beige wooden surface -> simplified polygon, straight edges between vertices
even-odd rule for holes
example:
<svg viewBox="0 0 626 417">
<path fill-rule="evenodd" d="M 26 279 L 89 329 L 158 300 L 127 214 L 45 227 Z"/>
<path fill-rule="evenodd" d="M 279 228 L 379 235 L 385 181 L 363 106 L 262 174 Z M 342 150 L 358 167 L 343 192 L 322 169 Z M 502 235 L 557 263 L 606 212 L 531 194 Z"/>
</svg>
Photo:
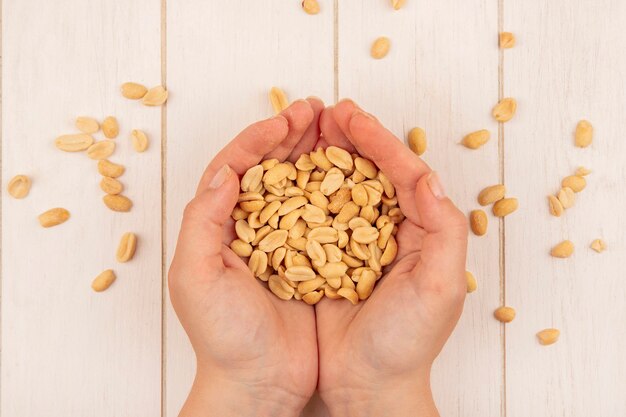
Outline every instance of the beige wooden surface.
<svg viewBox="0 0 626 417">
<path fill-rule="evenodd" d="M 486 237 L 470 236 L 468 267 L 478 277 L 478 291 L 468 296 L 463 317 L 434 367 L 433 384 L 438 405 L 444 416 L 621 416 L 626 414 L 626 292 L 624 284 L 626 149 L 622 127 L 626 102 L 626 58 L 620 50 L 625 41 L 626 5 L 617 0 L 581 0 L 562 2 L 485 0 L 428 2 L 408 0 L 404 8 L 394 12 L 385 0 L 320 0 L 322 12 L 314 17 L 301 12 L 300 1 L 100 0 L 2 0 L 2 265 L 0 309 L 0 416 L 176 416 L 194 374 L 194 355 L 168 301 L 163 279 L 175 247 L 182 210 L 192 195 L 201 172 L 213 155 L 248 123 L 271 114 L 266 90 L 277 84 L 293 99 L 316 94 L 328 103 L 350 96 L 376 115 L 402 139 L 413 125 L 425 128 L 430 146 L 423 158 L 441 174 L 450 195 L 466 213 L 477 207 L 475 197 L 479 190 L 504 178 L 510 195 L 520 198 L 520 210 L 501 223 L 491 216 Z M 113 159 L 129 167 L 122 179 L 135 206 L 129 214 L 112 213 L 102 205 L 95 163 L 84 156 L 58 152 L 51 143 L 57 135 L 73 131 L 73 117 L 83 114 L 101 118 L 116 115 L 122 127 Z M 557 190 L 562 177 L 570 174 L 580 164 L 594 170 L 575 207 L 560 218 L 549 216 L 545 195 Z M 171 96 L 165 109 L 147 108 L 119 96 L 118 85 L 130 79 L 153 85 L 166 81 Z M 518 98 L 518 115 L 499 130 L 489 112 L 501 94 Z M 132 263 L 116 264 L 114 253 L 120 235 L 130 229 L 140 235 L 139 249 Z M 73 218 L 58 228 L 42 230 L 35 219 L 40 212 L 59 205 L 70 209 Z M 596 128 L 596 142 L 587 150 L 573 147 L 572 131 L 580 118 L 588 118 Z M 17 173 L 32 175 L 35 184 L 27 200 L 13 200 L 6 192 L 6 182 Z M 94 294 L 89 287 L 92 277 L 105 268 L 115 268 L 119 279 L 106 293 Z M 491 132 L 492 141 L 476 152 L 457 145 L 465 133 L 484 128 Z M 551 246 L 566 237 L 575 242 L 577 251 L 570 260 L 555 260 L 547 256 Z M 133 128 L 143 128 L 152 138 L 147 153 L 134 154 L 127 137 Z M 390 55 L 378 62 L 369 57 L 370 42 L 383 34 L 393 40 Z M 517 319 L 505 328 L 490 315 L 504 300 L 518 310 Z M 555 326 L 562 330 L 561 341 L 550 347 L 539 346 L 534 335 L 539 329 Z M 516 32 L 519 45 L 502 53 L 497 47 L 497 32 L 502 29 Z M 610 249 L 598 255 L 587 247 L 595 237 L 604 237 Z M 305 415 L 325 415 L 316 401 Z"/>
</svg>

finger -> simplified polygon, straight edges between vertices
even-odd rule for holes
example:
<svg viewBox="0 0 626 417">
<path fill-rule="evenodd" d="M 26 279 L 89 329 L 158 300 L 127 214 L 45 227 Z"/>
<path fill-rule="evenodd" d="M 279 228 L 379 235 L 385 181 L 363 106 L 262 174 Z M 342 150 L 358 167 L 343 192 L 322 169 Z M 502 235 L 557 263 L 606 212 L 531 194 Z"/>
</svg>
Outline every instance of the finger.
<svg viewBox="0 0 626 417">
<path fill-rule="evenodd" d="M 309 97 L 307 100 L 311 106 L 314 113 L 313 118 L 299 142 L 296 143 L 287 159 L 294 163 L 297 161 L 301 154 L 311 152 L 320 136 L 319 119 L 321 114 L 324 109 L 324 104 L 319 98 L 313 97 Z"/>
<path fill-rule="evenodd" d="M 286 138 L 282 141 L 273 149 L 267 153 L 264 159 L 270 159 L 275 158 L 283 162 L 289 156 L 295 146 L 302 138 L 312 121 L 314 116 L 314 112 L 310 103 L 305 100 L 297 100 L 286 109 L 279 113 L 287 119 L 289 127 L 289 131 Z"/>
<path fill-rule="evenodd" d="M 229 165 L 238 175 L 243 175 L 250 167 L 259 163 L 264 155 L 276 148 L 282 141 L 286 139 L 289 129 L 289 125 L 287 119 L 282 115 L 278 115 L 271 118 L 257 122 L 247 127 L 232 140 L 226 147 L 221 150 L 209 164 L 205 170 L 198 186 L 196 196 L 203 190 L 207 189 L 209 184 L 217 171 L 225 165 Z"/>
<path fill-rule="evenodd" d="M 416 224 L 422 225 L 415 206 L 415 185 L 422 176 L 430 171 L 429 167 L 416 155 L 411 151 L 397 138 L 370 115 L 361 111 L 350 101 L 344 100 L 335 107 L 333 115 L 338 124 L 356 147 L 360 154 L 374 162 L 378 166 L 394 185 L 397 191 L 399 204 L 404 214 Z"/>
<path fill-rule="evenodd" d="M 343 132 L 333 117 L 333 110 L 334 106 L 328 106 L 322 113 L 319 121 L 321 132 L 329 145 L 336 146 L 344 149 L 351 153 L 357 152 L 354 146 Z"/>
<path fill-rule="evenodd" d="M 237 203 L 238 198 L 239 182 L 237 176 L 229 166 L 225 165 L 215 175 L 205 190 L 201 190 L 198 194 L 186 207 L 183 218 L 175 255 L 182 262 L 196 263 L 201 262 L 208 266 L 216 268 L 224 265 L 221 258 L 223 225 L 228 221 L 231 212 Z"/>
<path fill-rule="evenodd" d="M 432 172 L 419 180 L 416 187 L 416 206 L 422 221 L 422 226 L 426 233 L 423 239 L 420 263 L 415 267 L 420 269 L 421 281 L 418 285 L 424 285 L 432 289 L 442 289 L 449 288 L 453 291 L 465 288 L 465 269 L 468 235 L 468 226 L 466 217 L 445 194 L 443 187 L 436 172 Z"/>
<path fill-rule="evenodd" d="M 321 148 L 325 149 L 326 148 L 329 146 L 328 142 L 326 141 L 324 137 L 321 137 L 314 146 L 314 150 Z"/>
</svg>

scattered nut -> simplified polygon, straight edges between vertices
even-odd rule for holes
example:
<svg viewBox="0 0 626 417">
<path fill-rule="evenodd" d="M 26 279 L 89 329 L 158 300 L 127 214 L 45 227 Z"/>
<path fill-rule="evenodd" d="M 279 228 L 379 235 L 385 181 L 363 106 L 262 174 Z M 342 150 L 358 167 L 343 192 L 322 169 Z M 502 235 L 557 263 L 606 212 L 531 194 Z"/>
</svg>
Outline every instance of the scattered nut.
<svg viewBox="0 0 626 417">
<path fill-rule="evenodd" d="M 394 10 L 398 10 L 404 6 L 405 0 L 391 0 L 391 3 Z"/>
<path fill-rule="evenodd" d="M 80 133 L 82 134 L 72 134 L 59 136 L 55 141 L 55 146 L 59 149 L 68 152 L 78 152 L 87 150 L 95 142 L 92 136 L 88 134 Z"/>
<path fill-rule="evenodd" d="M 580 120 L 577 125 L 574 136 L 575 140 L 575 146 L 583 148 L 588 147 L 592 143 L 593 135 L 593 127 L 589 121 L 585 120 Z"/>
<path fill-rule="evenodd" d="M 506 306 L 502 306 L 504 307 L 500 307 L 494 311 L 494 317 L 499 321 L 504 323 L 508 323 L 512 321 L 515 318 L 516 314 L 515 310 L 513 308 Z"/>
<path fill-rule="evenodd" d="M 124 188 L 121 182 L 120 182 L 114 178 L 108 177 L 102 177 L 100 184 L 100 188 L 107 194 L 113 195 L 120 194 Z"/>
<path fill-rule="evenodd" d="M 562 180 L 562 187 L 568 187 L 577 193 L 583 190 L 586 186 L 586 181 L 584 177 L 575 175 L 570 176 L 566 177 Z"/>
<path fill-rule="evenodd" d="M 504 98 L 499 101 L 493 109 L 492 114 L 495 119 L 500 122 L 506 122 L 510 120 L 514 115 L 516 111 L 517 105 L 515 98 Z"/>
<path fill-rule="evenodd" d="M 378 37 L 373 43 L 371 47 L 371 56 L 376 59 L 381 59 L 385 57 L 388 53 L 390 48 L 390 42 L 389 38 L 385 37 Z"/>
<path fill-rule="evenodd" d="M 107 177 L 116 178 L 120 176 L 125 172 L 125 168 L 121 165 L 113 163 L 105 159 L 99 160 L 98 165 L 98 172 L 103 176 Z"/>
<path fill-rule="evenodd" d="M 97 120 L 93 118 L 82 116 L 76 118 L 75 124 L 76 128 L 80 131 L 84 133 L 90 134 L 98 132 L 100 128 L 99 124 Z"/>
<path fill-rule="evenodd" d="M 127 82 L 121 85 L 121 94 L 126 98 L 136 100 L 140 99 L 144 97 L 148 91 L 146 87 L 140 84 L 132 82 Z"/>
<path fill-rule="evenodd" d="M 466 271 L 467 291 L 467 293 L 471 293 L 475 291 L 477 288 L 477 282 L 474 276 L 471 272 L 467 271 Z"/>
<path fill-rule="evenodd" d="M 550 214 L 551 214 L 556 217 L 560 217 L 562 214 L 564 210 L 564 208 L 562 204 L 557 197 L 556 197 L 552 195 L 548 195 L 549 208 Z"/>
<path fill-rule="evenodd" d="M 116 258 L 118 262 L 123 263 L 130 261 L 134 256 L 136 249 L 137 239 L 135 234 L 131 232 L 123 233 L 116 252 Z"/>
<path fill-rule="evenodd" d="M 552 328 L 548 328 L 541 331 L 537 333 L 538 341 L 539 339 L 540 344 L 545 345 L 550 345 L 558 341 L 561 332 L 557 329 Z"/>
<path fill-rule="evenodd" d="M 55 226 L 61 224 L 65 222 L 69 219 L 70 215 L 69 211 L 63 208 L 53 208 L 39 215 L 38 218 L 39 222 L 42 227 L 47 228 Z"/>
<path fill-rule="evenodd" d="M 568 258 L 573 254 L 574 250 L 574 245 L 570 240 L 565 240 L 553 247 L 550 252 L 551 256 L 558 258 Z"/>
<path fill-rule="evenodd" d="M 18 199 L 22 199 L 26 197 L 29 193 L 31 185 L 31 181 L 29 177 L 25 175 L 15 175 L 9 182 L 7 188 L 9 194 L 14 198 Z"/>
<path fill-rule="evenodd" d="M 574 192 L 571 188 L 567 187 L 563 187 L 559 192 L 557 196 L 557 197 L 563 208 L 564 209 L 568 209 L 572 207 L 573 207 L 576 197 Z"/>
<path fill-rule="evenodd" d="M 143 96 L 142 103 L 147 106 L 159 106 L 165 103 L 168 97 L 168 91 L 162 86 L 156 86 L 147 91 L 145 95 Z"/>
<path fill-rule="evenodd" d="M 583 177 L 589 175 L 591 172 L 592 171 L 583 166 L 581 166 L 577 168 L 575 172 L 575 175 Z"/>
<path fill-rule="evenodd" d="M 508 49 L 514 47 L 516 42 L 516 40 L 514 34 L 510 32 L 501 32 L 499 35 L 499 44 L 500 48 L 504 49 Z"/>
<path fill-rule="evenodd" d="M 489 141 L 490 137 L 490 132 L 483 129 L 469 134 L 464 137 L 461 143 L 466 147 L 470 149 L 477 149 Z"/>
<path fill-rule="evenodd" d="M 496 202 L 504 198 L 505 194 L 505 185 L 498 184 L 487 187 L 480 192 L 477 199 L 478 203 L 482 206 L 485 206 Z"/>
<path fill-rule="evenodd" d="M 99 274 L 93 281 L 91 285 L 92 289 L 97 292 L 101 292 L 104 291 L 110 287 L 116 279 L 115 273 L 110 269 L 108 269 Z"/>
<path fill-rule="evenodd" d="M 607 246 L 605 242 L 601 239 L 596 239 L 594 240 L 593 240 L 590 246 L 591 248 L 592 249 L 598 253 L 600 253 L 606 250 Z"/>
<path fill-rule="evenodd" d="M 106 194 L 108 195 L 103 196 L 103 201 L 107 207 L 114 211 L 121 212 L 128 212 L 132 207 L 132 201 L 126 197 L 122 195 L 112 195 Z"/>
<path fill-rule="evenodd" d="M 276 87 L 271 87 L 269 94 L 269 99 L 275 114 L 279 114 L 279 113 L 287 108 L 289 104 L 288 100 L 284 92 L 280 88 Z"/>
<path fill-rule="evenodd" d="M 148 146 L 148 139 L 146 135 L 143 131 L 135 129 L 131 133 L 131 143 L 135 151 L 140 153 L 145 151 Z"/>
<path fill-rule="evenodd" d="M 302 7 L 305 12 L 310 15 L 314 15 L 319 13 L 320 9 L 319 3 L 315 0 L 304 0 L 302 3 Z"/>
<path fill-rule="evenodd" d="M 102 141 L 92 144 L 87 150 L 87 155 L 90 159 L 99 160 L 105 159 L 112 155 L 116 147 L 115 142 L 111 141 Z"/>
<path fill-rule="evenodd" d="M 119 133 L 119 126 L 116 118 L 112 116 L 108 116 L 110 117 L 105 118 L 102 124 L 102 129 L 103 133 L 106 138 L 113 139 L 117 137 Z"/>
<path fill-rule="evenodd" d="M 418 127 L 414 127 L 409 131 L 408 136 L 408 141 L 409 147 L 413 152 L 419 156 L 425 153 L 427 146 L 426 133 L 422 128 Z"/>
<path fill-rule="evenodd" d="M 505 198 L 495 202 L 492 208 L 493 214 L 498 217 L 504 217 L 512 213 L 517 210 L 518 206 L 518 200 L 515 198 Z"/>
<path fill-rule="evenodd" d="M 488 225 L 488 219 L 486 213 L 482 210 L 473 210 L 470 214 L 470 223 L 471 229 L 476 236 L 482 236 L 486 234 Z"/>
</svg>

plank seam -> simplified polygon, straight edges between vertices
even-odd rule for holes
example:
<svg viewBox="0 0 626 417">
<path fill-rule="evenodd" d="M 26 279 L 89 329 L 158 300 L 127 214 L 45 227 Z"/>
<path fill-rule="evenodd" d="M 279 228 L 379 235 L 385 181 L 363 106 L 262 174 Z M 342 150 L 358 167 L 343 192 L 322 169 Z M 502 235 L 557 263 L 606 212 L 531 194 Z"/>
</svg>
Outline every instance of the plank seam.
<svg viewBox="0 0 626 417">
<path fill-rule="evenodd" d="M 499 255 L 500 289 L 500 305 L 506 305 L 506 249 L 505 251 L 506 237 L 505 218 L 501 217 L 499 221 Z M 501 416 L 506 417 L 507 413 L 507 390 L 506 385 L 507 381 L 506 364 L 506 326 L 503 322 L 501 327 L 502 367 L 501 409 Z M 504 124 L 498 121 L 498 148 L 499 170 L 499 179 L 501 184 L 505 184 L 505 157 Z M 504 99 L 504 50 L 498 46 L 498 100 Z M 497 16 L 498 36 L 504 29 L 504 0 L 498 0 Z"/>
<path fill-rule="evenodd" d="M 2 46 L 4 37 L 3 36 L 3 1 L 0 0 L 0 184 L 4 184 L 2 172 L 3 172 L 3 122 L 3 76 L 3 51 Z M 0 193 L 0 318 L 2 317 L 3 297 L 2 299 L 3 276 L 3 221 L 3 215 L 2 214 L 4 193 Z M 2 343 L 3 339 L 2 326 L 2 322 L 0 319 L 0 415 L 2 412 L 2 368 Z"/>
<path fill-rule="evenodd" d="M 166 211 L 167 169 L 167 102 L 161 108 L 161 393 L 161 417 L 165 417 L 166 413 L 166 388 L 166 374 L 167 368 L 166 364 L 167 334 L 167 318 L 166 314 L 167 300 L 167 273 L 166 256 L 167 252 L 166 235 L 167 215 Z M 160 61 L 161 83 L 166 89 L 167 73 L 167 7 L 166 0 L 161 0 L 160 51 Z"/>
<path fill-rule="evenodd" d="M 334 0 L 334 10 L 333 33 L 333 60 L 334 82 L 334 87 L 333 94 L 334 102 L 338 102 L 339 88 L 339 78 L 338 74 L 339 70 L 338 43 L 338 15 L 339 9 L 338 4 L 338 0 Z"/>
</svg>

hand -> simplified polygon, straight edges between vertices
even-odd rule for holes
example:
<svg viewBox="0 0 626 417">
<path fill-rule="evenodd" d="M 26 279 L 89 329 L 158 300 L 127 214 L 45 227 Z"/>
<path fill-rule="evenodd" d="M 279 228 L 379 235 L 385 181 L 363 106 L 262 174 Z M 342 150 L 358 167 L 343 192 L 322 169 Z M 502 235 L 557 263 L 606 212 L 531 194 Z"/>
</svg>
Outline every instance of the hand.
<svg viewBox="0 0 626 417">
<path fill-rule="evenodd" d="M 354 150 L 375 162 L 395 186 L 399 204 L 406 218 L 399 226 L 397 237 L 399 251 L 395 262 L 390 265 L 369 299 L 353 307 L 348 301 L 322 299 L 316 306 L 318 341 L 320 356 L 319 391 L 332 416 L 438 416 L 432 398 L 429 381 L 431 366 L 453 329 L 461 313 L 466 290 L 465 264 L 468 229 L 465 217 L 446 196 L 437 175 L 372 116 L 362 111 L 351 101 L 342 101 L 334 108 L 325 109 L 320 120 L 322 134 L 327 144 Z"/>
<path fill-rule="evenodd" d="M 180 416 L 212 415 L 227 416 L 286 416 L 298 414 L 314 391 L 317 380 L 317 346 L 314 309 L 302 302 L 283 302 L 258 283 L 245 263 L 226 246 L 234 239 L 233 222 L 229 215 L 238 201 L 239 185 L 238 175 L 243 175 L 247 169 L 268 158 L 288 159 L 294 162 L 301 153 L 311 151 L 319 137 L 319 117 L 324 104 L 316 99 L 298 100 L 276 117 L 255 123 L 244 130 L 212 160 L 203 175 L 194 198 L 186 207 L 176 250 L 169 273 L 169 285 L 172 304 L 193 346 L 197 359 L 197 373 L 191 393 Z"/>
</svg>

